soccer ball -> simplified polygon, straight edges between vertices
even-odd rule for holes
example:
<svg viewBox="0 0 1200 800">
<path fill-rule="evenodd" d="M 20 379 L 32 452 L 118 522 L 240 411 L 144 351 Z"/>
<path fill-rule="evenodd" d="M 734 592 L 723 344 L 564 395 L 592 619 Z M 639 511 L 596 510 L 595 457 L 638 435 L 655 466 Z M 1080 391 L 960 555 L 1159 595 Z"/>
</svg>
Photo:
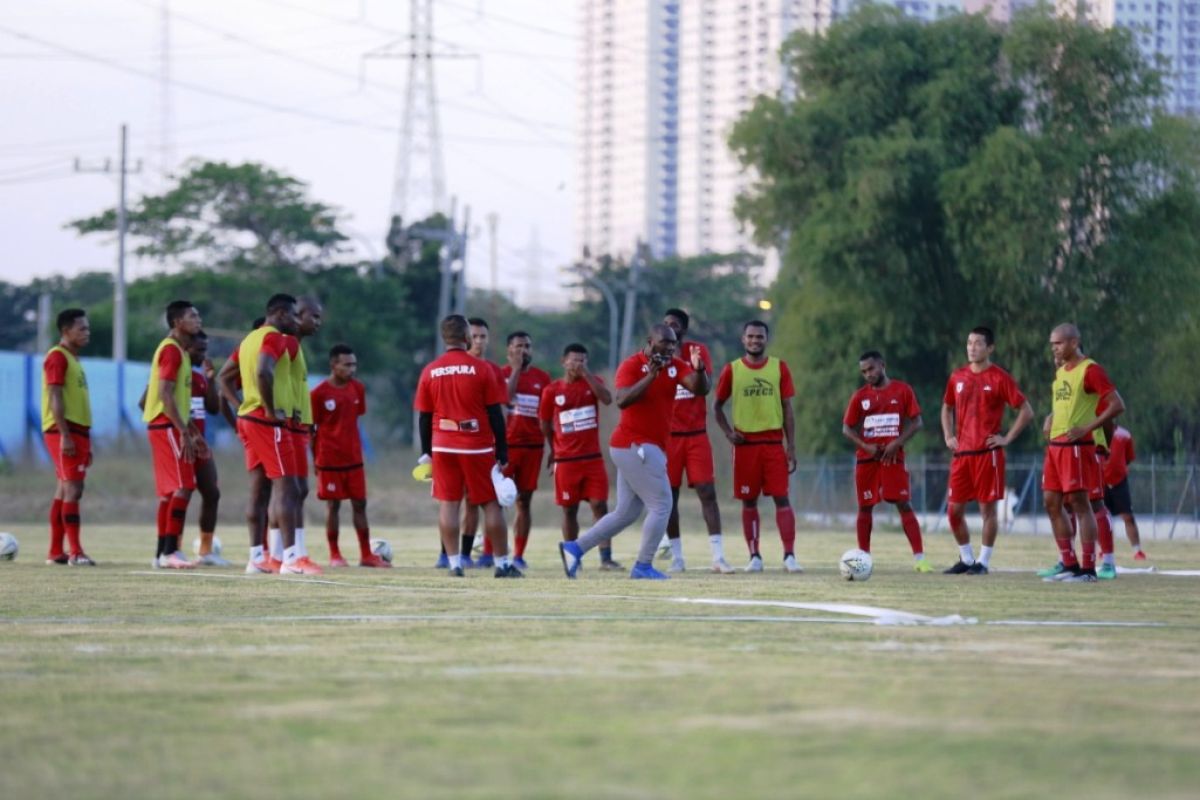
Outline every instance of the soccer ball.
<svg viewBox="0 0 1200 800">
<path fill-rule="evenodd" d="M 216 536 L 214 535 L 212 543 L 212 555 L 221 556 L 223 548 L 221 540 Z M 195 537 L 192 543 L 193 554 L 199 555 L 201 541 L 199 537 Z"/>
<path fill-rule="evenodd" d="M 870 578 L 873 570 L 873 563 L 871 555 L 867 552 L 859 549 L 852 549 L 845 552 L 841 557 L 839 563 L 840 572 L 843 578 L 848 581 L 865 581 Z"/>
<path fill-rule="evenodd" d="M 388 563 L 392 563 L 393 554 L 390 543 L 384 539 L 372 539 L 370 542 L 370 548 L 372 553 Z"/>
<path fill-rule="evenodd" d="M 0 561 L 12 561 L 16 559 L 19 551 L 19 543 L 16 537 L 10 533 L 4 532 L 0 532 Z"/>
</svg>

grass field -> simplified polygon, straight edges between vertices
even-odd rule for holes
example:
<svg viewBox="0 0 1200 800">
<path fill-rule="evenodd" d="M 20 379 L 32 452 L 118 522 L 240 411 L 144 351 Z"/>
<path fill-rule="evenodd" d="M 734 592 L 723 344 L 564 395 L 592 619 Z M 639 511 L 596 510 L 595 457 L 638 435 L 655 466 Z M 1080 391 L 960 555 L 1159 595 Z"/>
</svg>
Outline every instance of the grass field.
<svg viewBox="0 0 1200 800">
<path fill-rule="evenodd" d="M 41 526 L 16 526 L 24 547 L 18 562 L 0 564 L 0 798 L 412 797 L 416 798 L 1047 797 L 1196 797 L 1200 779 L 1200 578 L 1132 574 L 1103 585 L 1045 585 L 1028 572 L 998 571 L 984 578 L 913 574 L 901 535 L 878 536 L 875 577 L 866 584 L 843 583 L 832 566 L 853 538 L 848 534 L 802 534 L 799 550 L 805 575 L 715 576 L 698 570 L 655 585 L 587 568 L 576 583 L 563 579 L 549 530 L 535 530 L 529 578 L 499 582 L 480 572 L 456 581 L 433 569 L 430 531 L 387 528 L 400 568 L 388 573 L 338 569 L 321 580 L 244 576 L 239 569 L 168 575 L 147 570 L 148 529 L 93 525 L 84 532 L 98 569 L 43 566 Z M 884 627 L 851 615 L 782 607 L 686 604 L 677 598 L 864 604 L 940 617 L 951 614 L 977 618 L 977 625 Z M 1012 536 L 1002 541 L 995 566 L 1029 570 L 1050 558 L 1047 540 Z M 1155 541 L 1150 552 L 1159 568 L 1200 568 L 1200 547 Z M 989 625 L 1003 620 L 1135 623 L 1128 626 Z M 703 567 L 706 544 L 698 535 L 687 542 L 692 564 Z M 944 566 L 953 551 L 943 533 L 928 547 Z M 616 541 L 619 558 L 637 547 L 630 532 Z M 774 566 L 778 543 L 765 548 Z"/>
</svg>

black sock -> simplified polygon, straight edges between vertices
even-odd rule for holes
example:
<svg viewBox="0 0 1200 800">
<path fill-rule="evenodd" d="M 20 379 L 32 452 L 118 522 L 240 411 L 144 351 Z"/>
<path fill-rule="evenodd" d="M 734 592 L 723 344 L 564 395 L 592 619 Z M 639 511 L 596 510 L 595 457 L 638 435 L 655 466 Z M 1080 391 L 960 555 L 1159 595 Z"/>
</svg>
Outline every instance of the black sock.
<svg viewBox="0 0 1200 800">
<path fill-rule="evenodd" d="M 156 538 L 156 557 L 160 556 L 164 554 L 163 548 L 164 538 L 160 536 Z"/>
<path fill-rule="evenodd" d="M 163 554 L 168 555 L 175 553 L 178 549 L 178 537 L 174 535 L 168 535 L 159 538 L 162 544 Z"/>
<path fill-rule="evenodd" d="M 602 563 L 606 563 L 612 561 L 612 549 L 610 545 L 606 547 L 602 546 L 599 550 Z"/>
<path fill-rule="evenodd" d="M 461 547 L 460 552 L 464 555 L 468 555 L 472 552 L 475 536 L 475 534 L 463 534 L 461 537 Z"/>
</svg>

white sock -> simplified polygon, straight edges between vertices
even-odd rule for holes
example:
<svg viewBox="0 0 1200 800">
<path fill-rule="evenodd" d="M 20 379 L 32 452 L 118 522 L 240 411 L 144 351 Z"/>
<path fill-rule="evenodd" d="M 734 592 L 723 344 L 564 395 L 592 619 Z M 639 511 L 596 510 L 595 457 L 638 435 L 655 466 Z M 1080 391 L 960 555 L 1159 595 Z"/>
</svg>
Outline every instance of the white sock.
<svg viewBox="0 0 1200 800">
<path fill-rule="evenodd" d="M 668 547 L 670 541 L 668 536 L 664 533 L 660 541 L 659 545 L 659 549 Z"/>
<path fill-rule="evenodd" d="M 307 557 L 308 553 L 305 542 L 305 530 L 301 527 L 295 528 L 295 546 L 302 557 Z"/>
<path fill-rule="evenodd" d="M 511 566 L 512 562 L 511 554 L 496 558 L 496 566 L 502 568 Z"/>
<path fill-rule="evenodd" d="M 710 535 L 709 538 L 713 561 L 724 560 L 723 543 L 723 535 L 720 533 Z"/>
<path fill-rule="evenodd" d="M 271 528 L 268 532 L 269 553 L 277 560 L 282 560 L 284 554 L 283 550 L 281 529 L 277 528 Z"/>
<path fill-rule="evenodd" d="M 289 564 L 293 563 L 300 558 L 300 554 L 297 547 L 294 545 L 291 547 L 286 548 L 283 552 L 283 559 L 284 563 Z"/>
<path fill-rule="evenodd" d="M 682 538 L 681 537 L 673 539 L 668 539 L 673 559 L 676 560 L 683 560 Z"/>
<path fill-rule="evenodd" d="M 990 559 L 993 553 L 994 547 L 985 545 L 981 547 L 979 561 L 984 567 L 988 567 L 990 564 Z"/>
<path fill-rule="evenodd" d="M 924 552 L 914 553 L 914 561 L 918 562 L 924 560 Z"/>
<path fill-rule="evenodd" d="M 969 543 L 964 545 L 959 545 L 960 559 L 966 565 L 972 565 L 975 561 L 971 544 Z"/>
<path fill-rule="evenodd" d="M 1102 556 L 1102 563 L 1106 565 L 1110 565 L 1115 566 L 1115 553 L 1111 553 Z"/>
<path fill-rule="evenodd" d="M 449 568 L 452 569 L 460 568 L 462 563 L 461 554 L 456 554 L 448 556 L 449 564 Z"/>
<path fill-rule="evenodd" d="M 250 551 L 250 560 L 253 562 L 257 562 L 263 560 L 264 556 L 264 549 L 262 545 L 255 546 L 251 546 Z"/>
<path fill-rule="evenodd" d="M 1131 550 L 1135 553 L 1143 551 L 1140 543 L 1138 544 L 1130 544 Z"/>
</svg>

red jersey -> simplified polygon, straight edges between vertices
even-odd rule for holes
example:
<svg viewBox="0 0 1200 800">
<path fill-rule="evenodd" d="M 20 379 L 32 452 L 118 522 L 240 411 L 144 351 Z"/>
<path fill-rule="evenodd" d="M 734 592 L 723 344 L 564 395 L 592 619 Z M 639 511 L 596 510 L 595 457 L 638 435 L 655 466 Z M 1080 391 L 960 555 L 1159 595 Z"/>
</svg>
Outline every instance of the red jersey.
<svg viewBox="0 0 1200 800">
<path fill-rule="evenodd" d="M 861 438 L 872 444 L 883 446 L 900 437 L 903 421 L 918 416 L 921 412 L 915 393 L 907 383 L 892 378 L 884 388 L 878 389 L 869 385 L 864 385 L 852 395 L 843 419 L 844 424 L 851 428 L 862 426 Z M 858 459 L 871 459 L 870 455 L 859 448 L 856 452 Z"/>
<path fill-rule="evenodd" d="M 1111 487 L 1120 484 L 1128 476 L 1128 464 L 1136 460 L 1134 441 L 1130 432 L 1123 427 L 1117 427 L 1112 440 L 1109 444 L 1109 456 L 1103 463 L 1103 478 L 1106 485 Z"/>
<path fill-rule="evenodd" d="M 723 368 L 716 387 L 716 399 L 720 402 L 729 400 L 733 392 L 733 363 L 728 363 Z M 779 360 L 780 376 L 780 400 L 785 403 L 796 395 L 793 380 L 786 362 Z M 771 430 L 752 432 L 740 431 L 747 442 L 762 441 L 774 442 L 780 440 L 783 435 L 783 428 Z M 743 356 L 741 360 L 746 367 L 753 370 L 761 369 L 767 365 L 767 360 L 760 364 L 752 364 Z"/>
<path fill-rule="evenodd" d="M 508 445 L 542 445 L 544 440 L 539 423 L 538 408 L 544 389 L 551 381 L 549 374 L 538 368 L 531 366 L 522 371 L 517 380 L 516 391 L 507 422 L 506 436 Z M 507 382 L 512 374 L 512 367 L 506 364 L 502 370 L 502 376 L 505 383 L 505 392 L 507 396 Z"/>
<path fill-rule="evenodd" d="M 353 378 L 342 387 L 336 387 L 328 378 L 312 390 L 310 396 L 313 413 L 315 463 L 318 469 L 361 466 L 363 462 L 358 420 L 367 410 L 364 385 Z"/>
<path fill-rule="evenodd" d="M 179 369 L 182 365 L 182 351 L 179 347 L 170 346 L 162 348 L 159 354 L 158 365 L 158 375 L 160 380 L 179 381 Z M 161 413 L 148 423 L 154 425 L 169 423 L 169 420 L 165 413 Z M 195 398 L 195 384 L 193 381 L 192 392 L 192 397 Z M 201 433 L 204 427 L 200 424 Z M 195 404 L 193 399 L 192 405 L 194 409 Z"/>
<path fill-rule="evenodd" d="M 554 433 L 553 440 L 553 451 L 556 462 L 601 456 L 598 424 L 599 403 L 587 380 L 581 379 L 572 382 L 564 379 L 552 381 L 543 391 L 539 408 L 539 418 L 552 423 Z"/>
<path fill-rule="evenodd" d="M 969 453 L 989 450 L 987 438 L 1000 432 L 1005 407 L 1017 408 L 1027 400 L 1010 374 L 1001 368 L 993 364 L 978 374 L 968 365 L 961 367 L 949 376 L 942 402 L 954 409 L 956 434 L 958 441 L 957 453 Z"/>
<path fill-rule="evenodd" d="M 655 379 L 638 401 L 622 410 L 619 422 L 610 439 L 610 447 L 626 448 L 638 443 L 652 443 L 666 451 L 670 432 L 667 420 L 671 419 L 675 401 L 676 387 L 693 371 L 690 365 L 678 358 L 673 358 L 671 363 L 659 371 Z M 638 352 L 621 363 L 615 377 L 615 385 L 617 389 L 627 388 L 635 384 L 649 372 L 649 358 L 642 352 Z"/>
<path fill-rule="evenodd" d="M 66 381 L 66 374 L 68 367 L 68 362 L 66 357 L 61 351 L 55 350 L 51 350 L 44 360 L 43 369 L 47 385 L 54 386 L 64 386 Z"/>
<path fill-rule="evenodd" d="M 460 349 L 450 349 L 423 369 L 418 384 L 415 401 L 416 410 L 433 414 L 433 451 L 474 454 L 493 452 L 495 443 L 487 415 L 487 406 L 504 404 L 507 399 L 501 386 L 494 378 L 494 372 L 479 359 Z"/>
<path fill-rule="evenodd" d="M 205 403 L 209 383 L 202 367 L 192 367 L 192 390 L 190 418 L 203 437 L 205 435 L 207 411 Z"/>
<path fill-rule="evenodd" d="M 690 433 L 707 432 L 707 406 L 705 398 L 696 396 L 682 384 L 677 384 L 674 408 L 670 429 L 672 433 Z M 690 365 L 692 353 L 699 352 L 708 373 L 712 374 L 713 366 L 709 350 L 704 344 L 697 342 L 684 342 L 678 349 L 680 359 Z"/>
</svg>

